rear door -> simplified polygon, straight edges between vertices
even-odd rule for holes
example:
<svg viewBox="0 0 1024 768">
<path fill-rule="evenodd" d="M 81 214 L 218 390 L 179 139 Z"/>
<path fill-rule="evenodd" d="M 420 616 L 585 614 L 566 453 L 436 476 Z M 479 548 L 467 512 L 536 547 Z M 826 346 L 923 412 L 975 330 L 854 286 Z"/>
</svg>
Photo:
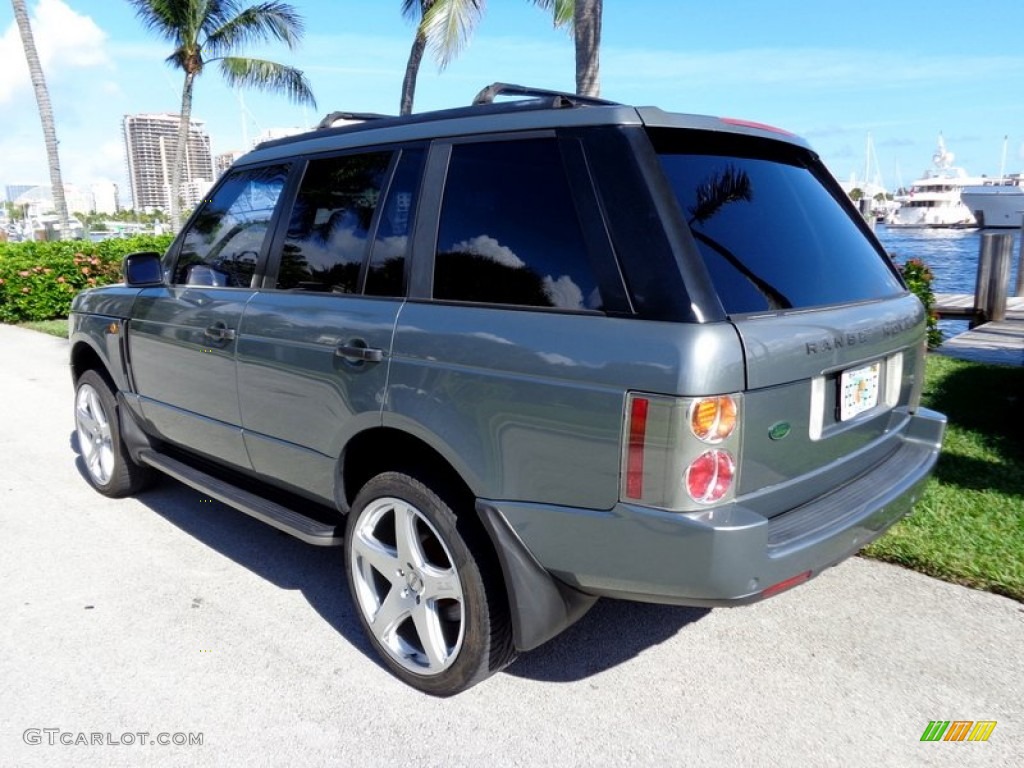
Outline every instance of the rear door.
<svg viewBox="0 0 1024 768">
<path fill-rule="evenodd" d="M 923 374 L 924 311 L 917 299 L 906 291 L 894 268 L 821 164 L 806 148 L 753 136 L 664 129 L 650 131 L 663 168 L 727 317 L 732 321 L 744 345 L 747 372 L 742 468 L 739 493 L 790 486 L 793 493 L 776 495 L 778 509 L 764 492 L 760 511 L 770 515 L 805 501 L 856 476 L 894 451 L 897 441 L 889 439 L 905 420 L 915 376 Z"/>
<path fill-rule="evenodd" d="M 333 498 L 335 463 L 347 438 L 359 430 L 380 423 L 395 323 L 403 302 L 408 246 L 424 152 L 419 146 L 318 157 L 308 161 L 286 227 L 273 246 L 269 273 L 265 286 L 246 306 L 239 339 L 238 385 L 246 444 L 255 471 L 329 502 Z"/>
<path fill-rule="evenodd" d="M 237 336 L 243 309 L 255 292 L 251 283 L 268 238 L 268 230 L 288 173 L 286 164 L 232 171 L 188 225 L 165 285 L 140 291 L 127 332 L 135 387 L 144 414 L 163 438 L 231 465 L 245 468 L 250 466 L 241 435 L 235 368 Z"/>
</svg>

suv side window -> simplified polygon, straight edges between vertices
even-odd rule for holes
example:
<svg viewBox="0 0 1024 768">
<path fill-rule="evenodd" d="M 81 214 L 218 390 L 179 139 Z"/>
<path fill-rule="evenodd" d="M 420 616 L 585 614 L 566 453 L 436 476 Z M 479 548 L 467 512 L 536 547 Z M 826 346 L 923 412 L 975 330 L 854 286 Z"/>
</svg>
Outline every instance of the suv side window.
<svg viewBox="0 0 1024 768">
<path fill-rule="evenodd" d="M 408 245 L 417 199 L 417 193 L 425 153 L 421 148 L 403 150 L 388 190 L 375 236 L 367 276 L 365 291 L 366 295 L 397 297 L 404 296 L 404 279 Z"/>
<path fill-rule="evenodd" d="M 452 149 L 441 212 L 434 275 L 434 298 L 444 300 L 555 308 L 570 310 L 601 309 L 602 302 L 597 281 L 590 266 L 583 236 L 555 138 L 457 144 Z"/>
<path fill-rule="evenodd" d="M 249 287 L 269 228 L 269 223 L 286 181 L 288 169 L 284 164 L 232 172 L 206 203 L 185 234 L 172 281 L 179 284 L 232 287 Z"/>
<path fill-rule="evenodd" d="M 342 293 L 357 293 L 360 271 L 367 251 L 367 237 L 391 158 L 391 151 L 310 160 L 293 207 L 282 251 L 276 288 Z"/>
</svg>

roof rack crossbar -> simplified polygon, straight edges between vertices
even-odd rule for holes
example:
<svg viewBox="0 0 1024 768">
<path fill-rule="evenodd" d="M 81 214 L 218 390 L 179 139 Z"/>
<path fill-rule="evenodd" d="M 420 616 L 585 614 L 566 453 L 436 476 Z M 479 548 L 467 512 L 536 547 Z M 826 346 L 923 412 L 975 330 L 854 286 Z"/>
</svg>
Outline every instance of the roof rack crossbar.
<svg viewBox="0 0 1024 768">
<path fill-rule="evenodd" d="M 336 111 L 327 115 L 320 121 L 316 127 L 317 130 L 327 129 L 333 126 L 334 122 L 341 120 L 355 120 L 364 121 L 382 119 L 392 116 L 376 113 L 367 113 L 340 111 Z"/>
<path fill-rule="evenodd" d="M 618 106 L 618 103 L 598 98 L 545 89 L 536 88 L 500 82 L 495 82 L 481 90 L 473 100 L 472 105 L 476 106 L 492 103 L 497 96 L 504 95 L 523 96 L 540 99 L 551 99 L 552 106 L 558 108 L 584 105 L 599 106 Z"/>
</svg>

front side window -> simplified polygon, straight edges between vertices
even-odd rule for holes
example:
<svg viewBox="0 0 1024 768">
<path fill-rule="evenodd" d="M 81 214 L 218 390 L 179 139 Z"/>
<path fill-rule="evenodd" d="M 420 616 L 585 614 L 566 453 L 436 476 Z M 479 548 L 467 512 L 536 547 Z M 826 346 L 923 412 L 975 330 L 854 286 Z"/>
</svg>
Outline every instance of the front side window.
<svg viewBox="0 0 1024 768">
<path fill-rule="evenodd" d="M 804 151 L 781 143 L 745 139 L 732 135 L 721 137 L 677 131 L 653 132 L 652 136 L 664 170 L 727 314 L 736 314 L 795 309 L 876 299 L 899 294 L 903 289 L 888 263 L 819 179 Z"/>
<path fill-rule="evenodd" d="M 453 146 L 441 212 L 434 275 L 434 298 L 446 300 L 578 310 L 600 309 L 603 303 L 590 262 L 555 138 L 465 144 Z"/>
<path fill-rule="evenodd" d="M 230 287 L 249 287 L 268 231 L 271 218 L 284 186 L 288 171 L 287 166 L 279 165 L 232 172 L 187 228 L 173 276 L 173 282 L 179 284 Z"/>
<path fill-rule="evenodd" d="M 391 157 L 391 151 L 310 160 L 293 207 L 283 247 L 276 288 L 283 289 L 344 293 L 357 293 L 360 271 L 366 254 L 368 234 Z"/>
</svg>

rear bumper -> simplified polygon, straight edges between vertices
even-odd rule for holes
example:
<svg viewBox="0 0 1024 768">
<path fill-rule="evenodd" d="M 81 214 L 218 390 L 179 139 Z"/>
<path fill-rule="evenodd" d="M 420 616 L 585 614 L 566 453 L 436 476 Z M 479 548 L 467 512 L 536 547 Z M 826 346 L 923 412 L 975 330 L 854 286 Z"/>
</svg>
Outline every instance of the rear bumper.
<svg viewBox="0 0 1024 768">
<path fill-rule="evenodd" d="M 851 482 L 809 503 L 769 520 L 737 503 L 698 513 L 677 513 L 620 503 L 608 512 L 512 502 L 485 502 L 498 512 L 536 562 L 559 580 L 586 594 L 644 601 L 699 606 L 736 605 L 762 600 L 766 589 L 804 573 L 812 577 L 863 548 L 911 510 L 938 458 L 946 421 L 943 415 L 921 408 L 911 418 L 895 442 L 897 447 L 887 458 Z"/>
</svg>

